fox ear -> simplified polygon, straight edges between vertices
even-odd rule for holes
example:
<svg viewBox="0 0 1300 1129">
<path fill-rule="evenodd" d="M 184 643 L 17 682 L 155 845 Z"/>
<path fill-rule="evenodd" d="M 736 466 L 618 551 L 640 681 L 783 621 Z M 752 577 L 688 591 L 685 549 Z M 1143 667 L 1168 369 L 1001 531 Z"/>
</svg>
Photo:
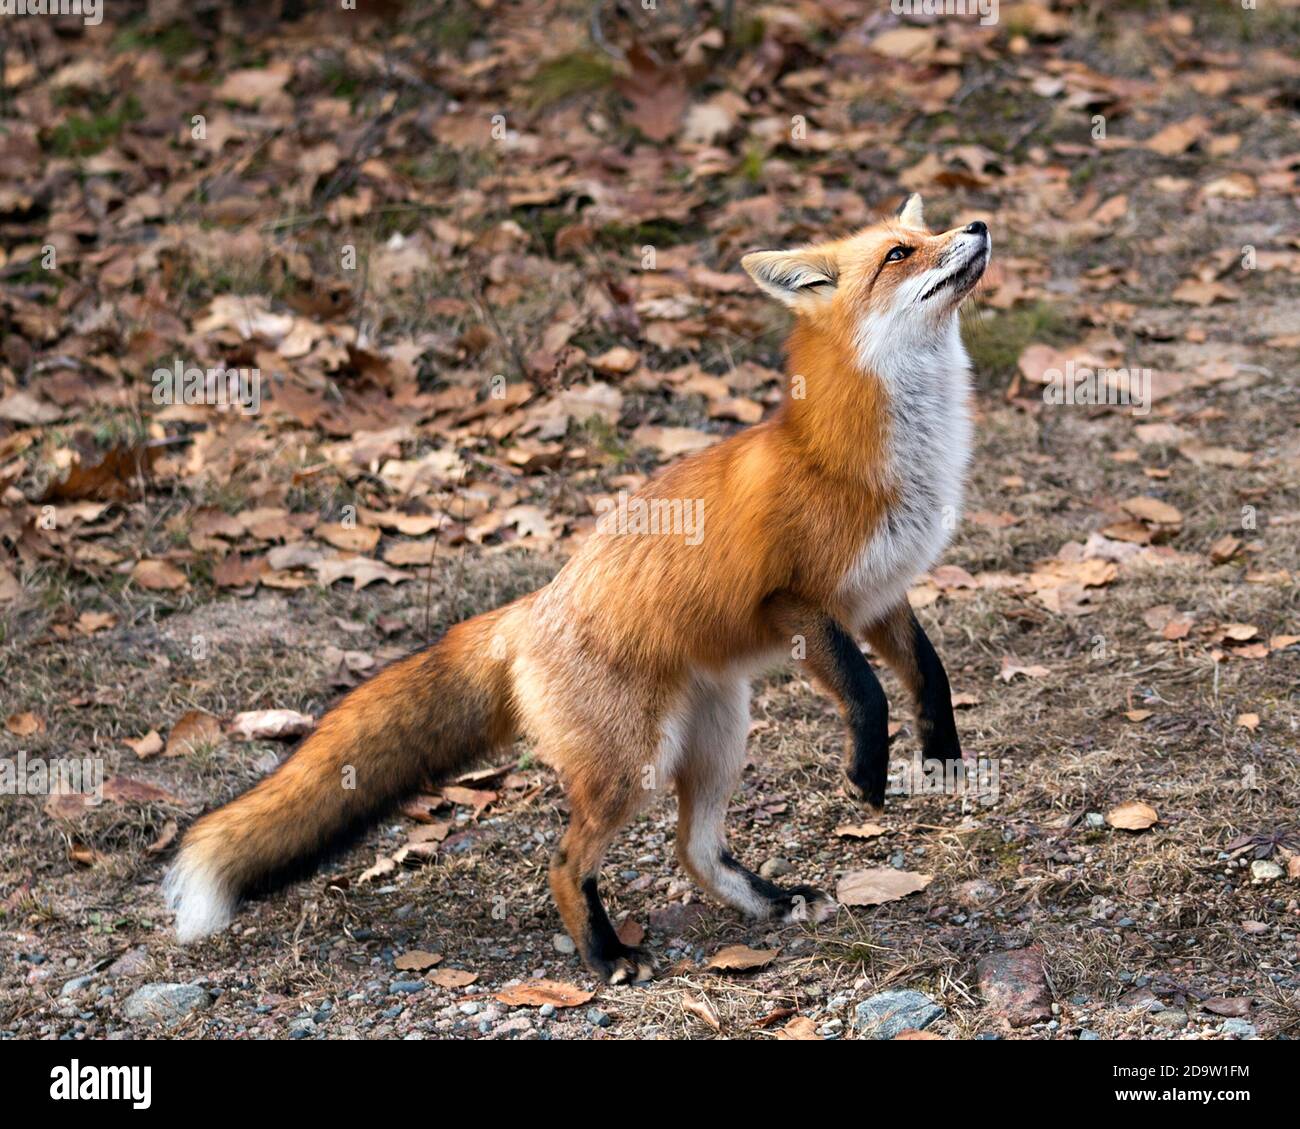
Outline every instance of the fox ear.
<svg viewBox="0 0 1300 1129">
<path fill-rule="evenodd" d="M 905 227 L 917 230 L 924 230 L 925 226 L 924 221 L 922 200 L 919 194 L 913 193 L 908 198 L 899 211 L 897 217 L 900 224 Z"/>
<path fill-rule="evenodd" d="M 839 271 L 833 256 L 823 251 L 812 248 L 792 251 L 763 251 L 750 253 L 741 260 L 742 266 L 759 287 L 788 306 L 795 307 L 827 298 L 835 292 Z"/>
</svg>

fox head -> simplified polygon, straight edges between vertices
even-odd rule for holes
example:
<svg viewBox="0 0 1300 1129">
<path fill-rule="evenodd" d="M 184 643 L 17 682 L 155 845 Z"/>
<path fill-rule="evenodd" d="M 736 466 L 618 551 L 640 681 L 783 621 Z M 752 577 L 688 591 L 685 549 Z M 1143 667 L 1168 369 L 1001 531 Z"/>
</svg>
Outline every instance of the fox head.
<svg viewBox="0 0 1300 1129">
<path fill-rule="evenodd" d="M 873 224 L 846 238 L 795 250 L 754 252 L 742 258 L 742 266 L 762 289 L 787 305 L 810 328 L 848 327 L 857 343 L 870 353 L 887 346 L 895 349 L 931 339 L 948 329 L 960 304 L 979 281 L 990 259 L 991 241 L 986 224 L 978 221 L 934 235 L 925 227 L 921 197 L 913 193 L 896 217 Z"/>
</svg>

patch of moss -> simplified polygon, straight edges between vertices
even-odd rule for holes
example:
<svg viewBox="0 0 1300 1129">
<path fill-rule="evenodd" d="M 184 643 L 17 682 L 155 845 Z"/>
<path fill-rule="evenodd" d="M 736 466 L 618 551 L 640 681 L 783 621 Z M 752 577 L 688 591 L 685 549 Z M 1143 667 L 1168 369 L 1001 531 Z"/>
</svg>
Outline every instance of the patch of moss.
<svg viewBox="0 0 1300 1129">
<path fill-rule="evenodd" d="M 50 133 L 49 149 L 57 155 L 66 157 L 87 156 L 100 152 L 115 140 L 126 125 L 143 117 L 143 110 L 134 95 L 128 95 L 117 108 L 89 114 L 71 114 Z"/>
<path fill-rule="evenodd" d="M 1015 373 L 1019 358 L 1026 346 L 1035 342 L 1052 345 L 1065 343 L 1071 336 L 1075 325 L 1054 306 L 1040 301 L 1033 304 L 968 318 L 963 321 L 963 336 L 971 359 L 977 385 L 983 388 L 1004 386 Z"/>
<path fill-rule="evenodd" d="M 594 52 L 575 51 L 548 60 L 542 64 L 528 83 L 530 105 L 535 109 L 542 109 L 576 96 L 592 93 L 610 86 L 615 74 L 612 62 L 604 56 Z"/>
</svg>

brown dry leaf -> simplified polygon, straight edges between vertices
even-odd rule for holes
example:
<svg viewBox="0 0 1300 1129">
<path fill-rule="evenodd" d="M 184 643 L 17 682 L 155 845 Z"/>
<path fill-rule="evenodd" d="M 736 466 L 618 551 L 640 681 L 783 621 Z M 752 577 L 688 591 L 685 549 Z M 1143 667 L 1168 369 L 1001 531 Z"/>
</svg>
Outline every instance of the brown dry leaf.
<svg viewBox="0 0 1300 1129">
<path fill-rule="evenodd" d="M 189 710 L 175 723 L 169 735 L 164 754 L 167 757 L 177 757 L 191 752 L 197 747 L 213 746 L 221 741 L 222 729 L 219 719 L 211 714 L 201 710 Z"/>
<path fill-rule="evenodd" d="M 1215 301 L 1235 301 L 1239 292 L 1227 284 L 1212 280 L 1188 279 L 1180 283 L 1172 292 L 1170 296 L 1177 302 L 1204 307 L 1212 305 Z"/>
<path fill-rule="evenodd" d="M 869 839 L 877 837 L 886 833 L 886 829 L 877 823 L 868 822 L 863 824 L 842 824 L 836 827 L 834 833 L 837 837 L 861 839 Z"/>
<path fill-rule="evenodd" d="M 931 56 L 937 48 L 937 34 L 934 28 L 923 27 L 901 26 L 884 31 L 871 40 L 871 49 L 877 53 L 892 59 L 909 60 L 920 60 Z"/>
<path fill-rule="evenodd" d="M 374 864 L 362 872 L 357 879 L 358 884 L 363 884 L 393 873 L 397 870 L 398 864 L 391 857 L 381 854 L 376 856 Z"/>
<path fill-rule="evenodd" d="M 721 437 L 685 427 L 642 425 L 633 430 L 631 440 L 633 447 L 650 447 L 659 451 L 662 455 L 671 458 L 701 450 L 713 445 Z"/>
<path fill-rule="evenodd" d="M 781 949 L 754 949 L 742 944 L 737 944 L 724 947 L 714 954 L 705 964 L 706 969 L 725 971 L 747 971 L 765 967 L 771 963 L 779 953 Z"/>
<path fill-rule="evenodd" d="M 115 614 L 103 612 L 88 611 L 82 613 L 78 618 L 76 626 L 79 633 L 88 636 L 115 626 L 118 621 Z"/>
<path fill-rule="evenodd" d="M 138 562 L 132 570 L 132 580 L 142 588 L 159 591 L 175 591 L 188 587 L 188 581 L 185 574 L 169 562 L 158 560 L 145 559 Z"/>
<path fill-rule="evenodd" d="M 411 950 L 399 956 L 394 961 L 395 968 L 405 971 L 424 971 L 437 965 L 445 958 L 440 954 L 436 954 L 421 950 Z"/>
<path fill-rule="evenodd" d="M 5 724 L 8 731 L 19 737 L 26 737 L 46 732 L 46 725 L 43 719 L 32 712 L 10 714 L 7 718 Z"/>
<path fill-rule="evenodd" d="M 961 692 L 951 695 L 951 704 L 954 709 L 977 707 L 981 702 L 981 698 L 976 694 L 969 692 Z"/>
<path fill-rule="evenodd" d="M 1209 555 L 1212 562 L 1216 564 L 1222 564 L 1231 560 L 1240 550 L 1242 543 L 1240 539 L 1230 534 L 1226 534 L 1218 539 L 1210 546 Z"/>
<path fill-rule="evenodd" d="M 381 562 L 369 558 L 357 557 L 355 558 L 316 561 L 311 567 L 316 572 L 320 586 L 327 587 L 342 579 L 352 579 L 354 590 L 362 589 L 375 582 L 382 581 L 395 585 L 412 579 L 411 575 Z"/>
<path fill-rule="evenodd" d="M 646 49 L 636 45 L 625 55 L 631 73 L 616 80 L 616 87 L 633 105 L 625 117 L 628 123 L 639 129 L 651 142 L 663 142 L 672 137 L 677 131 L 690 99 L 684 74 L 676 68 L 661 65 Z"/>
<path fill-rule="evenodd" d="M 1138 801 L 1131 801 L 1114 808 L 1105 815 L 1106 823 L 1115 828 L 1135 831 L 1148 829 L 1160 820 L 1155 809 L 1145 803 Z"/>
<path fill-rule="evenodd" d="M 1165 127 L 1143 143 L 1144 147 L 1164 156 L 1172 156 L 1183 153 L 1205 135 L 1210 126 L 1209 120 L 1201 115 L 1194 115 L 1188 118 Z"/>
<path fill-rule="evenodd" d="M 123 500 L 139 495 L 136 484 L 142 475 L 146 476 L 160 449 L 141 446 L 120 445 L 109 448 L 96 462 L 79 461 L 72 466 L 65 480 L 51 484 L 40 500 L 46 502 L 84 499 Z"/>
<path fill-rule="evenodd" d="M 142 760 L 149 759 L 163 751 L 164 743 L 159 733 L 152 729 L 142 737 L 137 739 L 124 739 L 123 743 L 134 751 L 138 758 Z"/>
<path fill-rule="evenodd" d="M 594 992 L 583 989 L 573 984 L 545 979 L 527 981 L 518 985 L 506 988 L 495 994 L 497 1000 L 508 1005 L 541 1007 L 549 1004 L 557 1008 L 571 1008 L 586 1003 L 594 996 Z"/>
<path fill-rule="evenodd" d="M 315 536 L 336 548 L 357 553 L 368 553 L 376 547 L 380 539 L 380 529 L 361 525 L 350 525 L 335 523 L 322 523 L 313 530 Z"/>
<path fill-rule="evenodd" d="M 847 873 L 837 885 L 836 900 L 847 906 L 874 906 L 897 900 L 927 888 L 934 876 L 887 867 L 878 867 Z"/>
<path fill-rule="evenodd" d="M 1235 642 L 1245 642 L 1257 638 L 1260 629 L 1255 625 L 1240 623 L 1229 623 L 1222 625 L 1221 630 L 1224 637 Z"/>
<path fill-rule="evenodd" d="M 1008 684 L 1018 676 L 1034 679 L 1048 677 L 1051 672 L 1049 668 L 1041 665 L 1023 665 L 1011 656 L 1003 656 L 1001 663 L 1001 668 L 997 677 Z"/>
<path fill-rule="evenodd" d="M 894 1036 L 894 1041 L 944 1041 L 944 1037 L 938 1033 L 927 1030 L 919 1030 L 912 1028 L 906 1028 Z"/>
<path fill-rule="evenodd" d="M 708 999 L 703 997 L 686 996 L 682 1002 L 682 1006 L 685 1011 L 699 1019 L 716 1032 L 721 1030 L 721 1023 L 717 1011 Z"/>
<path fill-rule="evenodd" d="M 1138 496 L 1121 502 L 1122 507 L 1135 518 L 1152 524 L 1178 526 L 1183 522 L 1183 514 L 1175 507 L 1157 499 L 1145 496 Z"/>
<path fill-rule="evenodd" d="M 802 1016 L 797 1016 L 789 1021 L 784 1027 L 775 1032 L 775 1038 L 779 1040 L 814 1041 L 823 1041 L 821 1036 L 817 1034 L 816 1025 L 812 1019 Z"/>
<path fill-rule="evenodd" d="M 241 712 L 234 717 L 230 724 L 230 735 L 247 740 L 281 740 L 299 737 L 310 731 L 315 725 L 313 717 L 288 709 L 267 709 Z"/>
<path fill-rule="evenodd" d="M 425 979 L 443 988 L 456 989 L 468 986 L 478 980 L 478 974 L 461 969 L 441 968 L 436 970 Z"/>
<path fill-rule="evenodd" d="M 1145 720 L 1152 716 L 1155 711 L 1144 709 L 1127 710 L 1124 715 L 1129 721 L 1137 723 Z"/>
<path fill-rule="evenodd" d="M 1242 713 L 1237 716 L 1235 723 L 1238 728 L 1244 728 L 1252 732 L 1257 730 L 1261 721 L 1260 715 L 1256 713 Z"/>
<path fill-rule="evenodd" d="M 625 375 L 632 372 L 640 362 L 640 355 L 632 350 L 623 346 L 615 346 L 599 356 L 592 359 L 589 363 L 598 371 L 607 375 Z"/>
<path fill-rule="evenodd" d="M 0 563 L 0 603 L 7 603 L 16 599 L 22 591 L 21 584 L 9 569 L 4 565 Z"/>
</svg>

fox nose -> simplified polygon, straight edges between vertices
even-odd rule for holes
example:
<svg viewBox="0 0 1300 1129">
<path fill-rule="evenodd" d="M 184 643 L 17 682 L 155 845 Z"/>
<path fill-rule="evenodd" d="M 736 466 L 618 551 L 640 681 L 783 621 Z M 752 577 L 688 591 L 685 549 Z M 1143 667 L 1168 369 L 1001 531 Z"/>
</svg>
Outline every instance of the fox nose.
<svg viewBox="0 0 1300 1129">
<path fill-rule="evenodd" d="M 983 221 L 976 220 L 970 223 L 964 229 L 965 232 L 973 235 L 987 235 L 988 231 L 987 224 Z"/>
</svg>

